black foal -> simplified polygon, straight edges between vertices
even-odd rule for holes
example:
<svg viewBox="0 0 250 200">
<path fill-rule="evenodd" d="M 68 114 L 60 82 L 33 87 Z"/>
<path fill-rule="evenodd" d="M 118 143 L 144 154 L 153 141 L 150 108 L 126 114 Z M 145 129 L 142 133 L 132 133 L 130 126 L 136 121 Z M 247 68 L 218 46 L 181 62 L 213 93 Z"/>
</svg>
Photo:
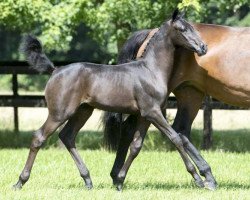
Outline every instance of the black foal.
<svg viewBox="0 0 250 200">
<path fill-rule="evenodd" d="M 92 189 L 92 182 L 87 168 L 81 159 L 75 147 L 75 137 L 77 133 L 91 115 L 95 108 L 110 111 L 133 114 L 136 116 L 137 120 L 134 137 L 130 147 L 130 153 L 117 177 L 117 188 L 121 191 L 124 180 L 131 163 L 138 154 L 141 148 L 148 126 L 152 123 L 164 134 L 170 139 L 180 153 L 188 171 L 193 177 L 197 185 L 203 186 L 202 180 L 188 156 L 181 138 L 172 128 L 167 122 L 162 114 L 162 110 L 166 109 L 169 92 L 168 89 L 168 82 L 173 68 L 174 52 L 176 46 L 181 46 L 189 50 L 194 51 L 201 55 L 206 54 L 206 46 L 202 41 L 193 27 L 179 15 L 177 11 L 173 15 L 172 19 L 164 23 L 149 44 L 142 58 L 137 61 L 125 64 L 113 66 L 88 63 L 74 63 L 54 70 L 53 73 L 46 86 L 45 95 L 49 112 L 48 118 L 42 127 L 34 133 L 28 158 L 24 168 L 15 187 L 20 189 L 28 179 L 37 153 L 41 146 L 52 133 L 65 122 L 68 121 L 59 136 L 71 154 L 87 187 Z M 27 59 L 32 66 L 38 70 L 53 70 L 54 66 L 44 54 L 40 42 L 35 38 L 30 36 L 26 38 L 24 49 Z"/>
</svg>

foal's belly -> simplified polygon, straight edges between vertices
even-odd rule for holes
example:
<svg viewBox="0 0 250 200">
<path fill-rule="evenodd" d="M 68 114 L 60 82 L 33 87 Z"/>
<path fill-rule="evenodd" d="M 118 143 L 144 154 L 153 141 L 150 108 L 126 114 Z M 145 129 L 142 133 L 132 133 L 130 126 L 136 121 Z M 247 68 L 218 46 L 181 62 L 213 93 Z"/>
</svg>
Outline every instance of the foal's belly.
<svg viewBox="0 0 250 200">
<path fill-rule="evenodd" d="M 95 108 L 107 111 L 118 112 L 131 114 L 132 113 L 137 113 L 139 109 L 138 108 L 137 103 L 134 97 L 133 92 L 133 88 L 119 87 L 120 86 L 112 87 L 110 86 L 105 88 L 100 86 L 101 87 L 93 88 L 93 89 L 89 99 L 88 98 L 86 103 L 87 103 Z M 102 88 L 99 91 L 98 88 Z"/>
</svg>

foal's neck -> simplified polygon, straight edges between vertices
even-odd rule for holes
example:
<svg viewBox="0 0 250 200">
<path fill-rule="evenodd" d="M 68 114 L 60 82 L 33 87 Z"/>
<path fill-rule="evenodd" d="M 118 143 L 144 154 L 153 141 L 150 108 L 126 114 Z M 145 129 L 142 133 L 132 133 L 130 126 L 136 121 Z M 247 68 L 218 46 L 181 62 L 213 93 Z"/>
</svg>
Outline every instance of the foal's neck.
<svg viewBox="0 0 250 200">
<path fill-rule="evenodd" d="M 172 71 L 174 59 L 174 52 L 175 48 L 173 44 L 170 32 L 169 22 L 166 22 L 161 26 L 159 30 L 151 40 L 144 54 L 143 59 L 145 61 L 147 68 L 154 72 L 159 72 L 163 75 L 162 77 L 168 81 Z"/>
</svg>

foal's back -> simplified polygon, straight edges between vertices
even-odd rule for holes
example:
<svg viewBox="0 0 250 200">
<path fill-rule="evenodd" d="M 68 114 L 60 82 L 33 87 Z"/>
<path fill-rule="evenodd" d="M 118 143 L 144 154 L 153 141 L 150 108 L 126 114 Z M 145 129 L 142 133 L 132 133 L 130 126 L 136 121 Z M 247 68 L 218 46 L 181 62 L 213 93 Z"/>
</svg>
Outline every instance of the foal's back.
<svg viewBox="0 0 250 200">
<path fill-rule="evenodd" d="M 111 111 L 117 111 L 129 113 L 133 113 L 138 112 L 138 107 L 136 101 L 136 95 L 138 95 L 143 88 L 141 84 L 146 81 L 150 81 L 146 87 L 150 87 L 151 82 L 153 88 L 153 82 L 151 72 L 145 68 L 145 64 L 144 61 L 136 61 L 130 63 L 113 66 L 89 63 L 75 63 L 56 69 L 47 84 L 45 94 L 49 109 L 53 109 L 54 102 L 56 102 L 62 106 L 78 107 L 79 103 L 86 103 L 96 108 Z M 54 95 L 55 93 L 60 94 L 64 97 L 62 99 L 60 95 Z"/>
</svg>

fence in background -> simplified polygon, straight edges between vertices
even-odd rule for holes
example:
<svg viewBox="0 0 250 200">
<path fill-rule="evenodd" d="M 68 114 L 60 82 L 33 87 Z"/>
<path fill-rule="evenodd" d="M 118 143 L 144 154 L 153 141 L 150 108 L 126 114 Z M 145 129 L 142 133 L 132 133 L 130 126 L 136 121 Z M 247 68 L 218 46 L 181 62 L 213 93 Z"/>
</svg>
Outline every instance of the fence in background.
<svg viewBox="0 0 250 200">
<path fill-rule="evenodd" d="M 0 75 L 12 75 L 12 89 L 13 95 L 0 95 L 0 107 L 13 107 L 14 115 L 14 131 L 19 132 L 18 107 L 46 107 L 45 97 L 41 95 L 19 95 L 18 90 L 18 75 L 24 74 L 29 75 L 36 75 L 40 73 L 28 67 L 26 62 L 2 62 L 0 65 Z M 207 95 L 201 108 L 203 110 L 203 119 L 204 124 L 203 129 L 203 143 L 202 145 L 203 149 L 209 149 L 212 144 L 212 110 L 215 109 L 236 110 L 243 109 L 238 107 L 228 105 L 220 102 L 208 96 Z M 177 108 L 177 102 L 175 97 L 169 97 L 168 108 Z M 61 66 L 67 64 L 69 62 L 55 62 L 55 66 Z M 42 73 L 45 74 L 50 74 L 48 73 Z"/>
</svg>

